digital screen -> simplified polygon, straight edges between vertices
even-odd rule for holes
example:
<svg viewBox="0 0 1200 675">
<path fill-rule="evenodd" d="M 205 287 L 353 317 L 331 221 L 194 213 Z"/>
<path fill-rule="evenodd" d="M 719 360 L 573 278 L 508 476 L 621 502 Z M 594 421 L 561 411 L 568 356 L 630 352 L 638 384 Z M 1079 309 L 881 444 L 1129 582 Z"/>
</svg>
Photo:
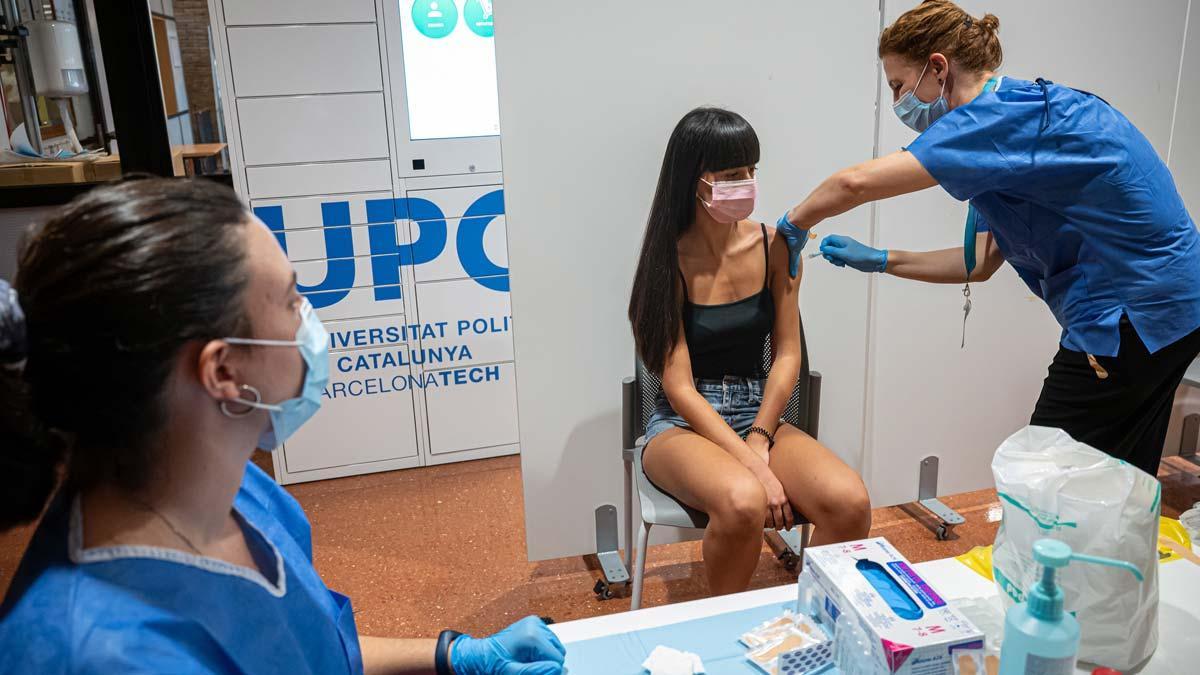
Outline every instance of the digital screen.
<svg viewBox="0 0 1200 675">
<path fill-rule="evenodd" d="M 499 118 L 491 0 L 401 0 L 400 13 L 410 134 L 412 140 L 457 138 L 499 135 Z"/>
</svg>

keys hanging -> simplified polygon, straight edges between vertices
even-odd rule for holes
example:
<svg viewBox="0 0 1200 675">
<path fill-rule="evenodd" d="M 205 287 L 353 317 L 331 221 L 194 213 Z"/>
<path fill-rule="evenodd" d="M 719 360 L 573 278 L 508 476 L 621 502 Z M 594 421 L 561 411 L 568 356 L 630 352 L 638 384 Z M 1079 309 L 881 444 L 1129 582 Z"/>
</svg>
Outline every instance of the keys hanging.
<svg viewBox="0 0 1200 675">
<path fill-rule="evenodd" d="M 971 294 L 969 283 L 966 283 L 962 291 L 964 297 L 963 314 L 962 339 L 960 346 L 960 349 L 965 348 L 965 339 L 967 320 L 972 307 Z"/>
</svg>

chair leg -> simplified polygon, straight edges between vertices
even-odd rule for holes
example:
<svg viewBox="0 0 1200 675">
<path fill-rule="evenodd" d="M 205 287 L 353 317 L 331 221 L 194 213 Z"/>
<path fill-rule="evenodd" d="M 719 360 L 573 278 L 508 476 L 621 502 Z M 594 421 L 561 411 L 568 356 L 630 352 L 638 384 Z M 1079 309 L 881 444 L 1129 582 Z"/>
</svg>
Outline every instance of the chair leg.
<svg viewBox="0 0 1200 675">
<path fill-rule="evenodd" d="M 807 524 L 802 524 L 790 530 L 777 530 L 769 528 L 764 529 L 764 537 L 774 555 L 789 570 L 794 571 L 802 567 L 804 552 L 809 540 L 811 525 Z"/>
<path fill-rule="evenodd" d="M 648 540 L 651 524 L 643 521 L 639 529 L 637 542 L 636 567 L 634 568 L 631 610 L 640 609 L 641 605 L 646 562 L 648 550 Z"/>
<path fill-rule="evenodd" d="M 625 564 L 626 570 L 632 570 L 634 545 L 633 536 L 633 524 L 635 516 L 633 508 L 634 500 L 633 494 L 634 490 L 633 481 L 633 461 L 625 461 L 624 466 L 625 477 L 624 484 L 625 512 Z"/>
</svg>

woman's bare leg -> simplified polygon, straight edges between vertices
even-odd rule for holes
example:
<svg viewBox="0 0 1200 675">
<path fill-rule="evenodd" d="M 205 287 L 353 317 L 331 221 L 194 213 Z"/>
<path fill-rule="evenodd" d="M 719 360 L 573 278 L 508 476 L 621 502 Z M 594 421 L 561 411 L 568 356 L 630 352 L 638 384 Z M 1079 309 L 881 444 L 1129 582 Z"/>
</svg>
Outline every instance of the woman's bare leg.
<svg viewBox="0 0 1200 675">
<path fill-rule="evenodd" d="M 802 515 L 814 524 L 815 531 L 811 544 L 820 545 L 864 538 L 868 535 L 871 523 L 871 505 L 867 490 L 859 474 L 847 465 L 835 454 L 810 436 L 788 424 L 783 424 L 777 429 L 776 442 L 770 455 L 770 468 L 782 484 L 795 512 Z"/>
<path fill-rule="evenodd" d="M 643 465 L 647 474 L 655 484 L 689 506 L 707 513 L 710 519 L 703 538 L 703 555 L 710 592 L 715 595 L 739 592 L 747 589 L 761 552 L 763 524 L 767 514 L 766 495 L 759 480 L 736 459 L 717 445 L 690 430 L 675 428 L 661 433 L 650 442 L 643 455 Z"/>
</svg>

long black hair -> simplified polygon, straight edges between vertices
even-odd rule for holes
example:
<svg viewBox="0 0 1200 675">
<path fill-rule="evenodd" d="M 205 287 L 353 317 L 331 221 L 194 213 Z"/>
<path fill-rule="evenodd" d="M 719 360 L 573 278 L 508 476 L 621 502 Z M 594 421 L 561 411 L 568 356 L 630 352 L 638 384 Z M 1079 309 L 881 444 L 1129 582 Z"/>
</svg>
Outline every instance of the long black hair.
<svg viewBox="0 0 1200 675">
<path fill-rule="evenodd" d="M 240 335 L 247 327 L 242 298 L 247 279 L 244 262 L 245 232 L 251 216 L 232 190 L 208 180 L 143 178 L 95 188 L 72 201 L 28 236 L 19 257 L 14 292 L 0 284 L 0 490 L 0 531 L 37 518 L 61 477 L 73 490 L 104 482 L 129 491 L 144 487 L 153 469 L 153 439 L 168 418 L 162 395 L 178 352 L 188 341 Z"/>
<path fill-rule="evenodd" d="M 717 108 L 705 107 L 690 111 L 677 124 L 668 142 L 647 224 L 628 311 L 638 355 L 651 372 L 662 373 L 667 356 L 677 343 L 682 301 L 676 281 L 679 267 L 676 242 L 692 224 L 697 203 L 697 185 L 702 173 L 720 171 L 757 164 L 760 157 L 759 140 L 751 125 L 737 113 Z"/>
</svg>

